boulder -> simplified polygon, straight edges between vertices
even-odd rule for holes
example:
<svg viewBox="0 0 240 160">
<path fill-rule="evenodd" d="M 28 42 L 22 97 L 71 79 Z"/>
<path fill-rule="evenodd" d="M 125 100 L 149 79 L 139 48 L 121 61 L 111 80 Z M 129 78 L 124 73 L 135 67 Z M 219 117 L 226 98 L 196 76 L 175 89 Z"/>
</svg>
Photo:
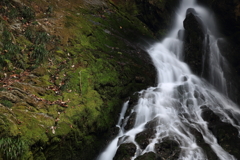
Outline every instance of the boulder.
<svg viewBox="0 0 240 160">
<path fill-rule="evenodd" d="M 113 159 L 114 160 L 131 160 L 131 156 L 132 158 L 135 154 L 136 150 L 136 146 L 132 143 L 124 143 L 126 144 L 121 144 L 116 153 Z"/>
<path fill-rule="evenodd" d="M 198 75 L 201 76 L 203 71 L 202 70 L 202 66 L 204 64 L 207 71 L 207 63 L 203 62 L 202 63 L 202 58 L 204 55 L 204 54 L 208 55 L 207 51 L 204 48 L 205 41 L 209 40 L 208 39 L 206 35 L 206 28 L 203 23 L 201 19 L 198 16 L 196 12 L 193 8 L 189 8 L 187 11 L 187 14 L 185 19 L 183 23 L 184 24 L 185 32 L 185 39 L 184 37 L 185 43 L 184 50 L 185 54 L 185 58 L 184 60 L 190 67 L 193 72 Z M 208 74 L 203 74 L 206 75 Z"/>
<path fill-rule="evenodd" d="M 149 144 L 151 139 L 155 137 L 155 129 L 151 129 L 149 128 L 145 130 L 146 131 L 141 132 L 136 135 L 135 140 L 139 145 L 141 149 L 145 149 Z"/>
<path fill-rule="evenodd" d="M 136 158 L 135 160 L 161 160 L 163 159 L 159 157 L 157 158 L 155 153 L 153 152 L 148 152 Z"/>
<path fill-rule="evenodd" d="M 125 130 L 129 130 L 132 129 L 135 123 L 136 117 L 136 112 L 133 112 L 130 116 L 125 127 L 124 128 Z"/>
<path fill-rule="evenodd" d="M 163 139 L 163 142 L 156 144 L 155 145 L 155 149 L 157 156 L 162 158 L 163 159 L 174 160 L 178 159 L 180 151 L 179 144 L 175 141 L 167 139 Z"/>
</svg>

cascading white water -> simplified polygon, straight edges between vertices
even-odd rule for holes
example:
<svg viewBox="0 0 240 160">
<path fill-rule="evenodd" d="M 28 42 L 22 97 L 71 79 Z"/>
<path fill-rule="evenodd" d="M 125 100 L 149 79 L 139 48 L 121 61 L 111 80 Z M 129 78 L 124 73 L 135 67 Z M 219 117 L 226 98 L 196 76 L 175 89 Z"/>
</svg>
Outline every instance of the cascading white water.
<svg viewBox="0 0 240 160">
<path fill-rule="evenodd" d="M 137 150 L 132 160 L 139 156 L 151 151 L 155 153 L 155 144 L 162 142 L 163 138 L 168 138 L 178 142 L 181 149 L 179 160 L 202 160 L 208 159 L 201 147 L 197 145 L 196 138 L 189 130 L 193 128 L 202 134 L 205 143 L 207 143 L 221 160 L 234 160 L 235 158 L 223 149 L 218 143 L 211 131 L 209 131 L 207 122 L 203 120 L 201 115 L 204 107 L 208 108 L 218 115 L 222 121 L 229 123 L 240 131 L 240 121 L 238 117 L 240 116 L 240 111 L 236 105 L 224 95 L 227 91 L 226 84 L 222 68 L 222 64 L 226 64 L 224 58 L 222 57 L 217 45 L 217 40 L 214 35 L 214 21 L 209 19 L 209 14 L 207 10 L 195 4 L 194 0 L 182 0 L 182 3 L 179 10 L 178 9 L 174 26 L 167 37 L 163 41 L 152 46 L 148 51 L 157 70 L 158 78 L 158 83 L 157 87 L 151 87 L 146 90 L 141 91 L 137 105 L 133 108 L 132 112 L 136 112 L 136 120 L 133 128 L 127 131 L 123 130 L 128 118 L 123 119 L 128 103 L 127 101 L 123 107 L 120 118 L 117 125 L 120 129 L 118 136 L 111 142 L 105 150 L 98 158 L 98 160 L 112 160 L 120 144 L 131 142 L 136 145 Z M 210 70 L 211 75 L 210 80 L 210 84 L 198 77 L 192 74 L 188 66 L 182 61 L 184 56 L 182 52 L 183 44 L 178 35 L 178 31 L 183 29 L 183 21 L 186 15 L 187 8 L 194 8 L 204 22 L 208 30 L 210 49 L 210 60 L 211 65 Z M 145 149 L 141 149 L 135 140 L 135 136 L 139 133 L 145 130 L 145 125 L 153 121 L 155 125 L 155 134 Z M 231 117 L 225 113 L 232 113 Z M 218 87 L 219 92 L 213 86 Z"/>
</svg>

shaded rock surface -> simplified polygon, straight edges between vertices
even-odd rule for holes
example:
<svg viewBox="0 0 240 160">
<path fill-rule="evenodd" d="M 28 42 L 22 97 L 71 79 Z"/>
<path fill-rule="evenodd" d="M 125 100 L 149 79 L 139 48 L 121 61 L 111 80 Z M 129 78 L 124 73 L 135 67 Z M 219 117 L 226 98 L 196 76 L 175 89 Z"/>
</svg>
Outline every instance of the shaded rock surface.
<svg viewBox="0 0 240 160">
<path fill-rule="evenodd" d="M 228 152 L 233 155 L 238 159 L 240 159 L 239 149 L 240 147 L 240 140 L 238 136 L 238 130 L 230 124 L 221 121 L 220 117 L 211 110 L 205 107 L 204 107 L 202 115 L 203 119 L 208 122 L 208 127 L 212 132 L 217 139 L 218 143 Z M 212 160 L 214 157 L 211 156 Z"/>
<path fill-rule="evenodd" d="M 141 149 L 145 149 L 147 147 L 151 140 L 152 139 L 155 137 L 155 131 L 156 130 L 152 129 L 149 128 L 142 132 L 137 134 L 135 138 L 135 140 L 139 145 Z"/>
<path fill-rule="evenodd" d="M 146 153 L 136 158 L 135 160 L 163 160 L 159 157 L 157 158 L 155 153 L 153 152 L 149 152 L 147 153 Z"/>
<path fill-rule="evenodd" d="M 205 26 L 204 26 L 202 21 L 198 16 L 195 10 L 191 8 L 190 7 L 187 11 L 186 17 L 183 23 L 186 31 L 185 32 L 185 43 L 184 50 L 185 55 L 184 60 L 190 67 L 193 72 L 198 75 L 201 76 L 202 72 L 202 66 L 204 62 L 202 62 L 202 58 L 205 52 L 204 45 L 206 30 Z M 206 64 L 206 69 L 208 64 Z"/>
<path fill-rule="evenodd" d="M 162 158 L 163 159 L 175 160 L 178 159 L 180 151 L 179 144 L 176 142 L 172 140 L 165 139 L 160 143 L 155 144 L 155 148 L 157 156 Z"/>
<path fill-rule="evenodd" d="M 131 160 L 131 156 L 132 158 L 135 154 L 136 150 L 136 146 L 134 144 L 130 143 L 123 143 L 125 144 L 121 144 L 117 151 L 116 155 L 114 156 L 113 160 Z"/>
</svg>

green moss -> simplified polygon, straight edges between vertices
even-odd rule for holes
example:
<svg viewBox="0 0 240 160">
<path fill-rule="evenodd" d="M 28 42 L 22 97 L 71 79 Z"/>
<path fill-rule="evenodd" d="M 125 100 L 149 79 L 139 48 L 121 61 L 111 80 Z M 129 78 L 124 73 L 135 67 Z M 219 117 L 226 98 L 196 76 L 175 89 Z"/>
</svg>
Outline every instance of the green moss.
<svg viewBox="0 0 240 160">
<path fill-rule="evenodd" d="M 60 122 L 57 124 L 56 133 L 55 135 L 57 136 L 57 135 L 61 136 L 66 135 L 70 132 L 72 128 L 71 127 L 71 123 L 67 123 L 65 119 L 62 123 L 61 121 L 62 121 L 60 118 Z M 55 142 L 58 142 L 56 140 L 55 138 Z M 57 140 L 60 141 L 60 139 Z"/>
<path fill-rule="evenodd" d="M 27 48 L 25 47 L 27 46 L 31 46 L 32 44 L 33 43 L 29 41 L 25 36 L 21 35 L 22 36 L 18 36 L 16 39 L 16 41 L 22 50 Z"/>
<path fill-rule="evenodd" d="M 30 75 L 22 76 L 19 83 L 14 83 L 12 87 L 18 88 L 25 94 L 24 98 L 29 99 L 28 103 L 20 102 L 15 104 L 11 110 L 0 110 L 0 130 L 3 130 L 4 135 L 20 136 L 24 141 L 28 141 L 30 148 L 28 154 L 31 159 L 93 159 L 102 145 L 109 133 L 105 133 L 115 124 L 123 100 L 133 92 L 146 87 L 146 83 L 140 84 L 136 84 L 134 80 L 135 76 L 142 73 L 141 64 L 143 61 L 136 57 L 133 53 L 137 51 L 134 44 L 142 36 L 151 36 L 152 33 L 133 15 L 138 13 L 134 2 L 126 2 L 126 8 L 122 7 L 117 8 L 99 7 L 91 9 L 75 8 L 74 11 L 67 11 L 64 25 L 66 30 L 62 30 L 70 34 L 67 44 L 59 47 L 53 46 L 52 36 L 48 36 L 46 32 L 42 32 L 40 25 L 35 25 L 27 28 L 24 35 L 16 37 L 16 43 L 21 51 L 21 57 L 17 58 L 18 60 L 22 59 L 23 67 L 31 70 Z M 64 106 L 56 104 L 52 104 L 57 101 L 68 103 Z M 5 36 L 8 41 L 12 40 L 11 34 L 7 33 Z M 30 18 L 23 18 L 26 20 L 32 20 L 30 11 L 28 14 L 26 8 L 26 13 Z M 43 100 L 37 100 L 29 95 L 35 95 Z M 55 54 L 48 54 L 44 51 L 50 51 Z M 82 13 L 76 16 L 76 12 Z M 53 125 L 55 134 L 51 128 Z M 10 59 L 9 65 L 13 62 Z M 6 116 L 1 117 L 5 112 Z M 49 62 L 44 62 L 48 58 Z M 39 61 L 39 65 L 35 64 Z M 45 42 L 52 42 L 48 44 Z"/>
<path fill-rule="evenodd" d="M 12 102 L 8 100 L 2 99 L 1 101 L 0 99 L 0 103 L 5 106 L 9 108 L 10 108 L 14 105 L 13 104 Z"/>
</svg>

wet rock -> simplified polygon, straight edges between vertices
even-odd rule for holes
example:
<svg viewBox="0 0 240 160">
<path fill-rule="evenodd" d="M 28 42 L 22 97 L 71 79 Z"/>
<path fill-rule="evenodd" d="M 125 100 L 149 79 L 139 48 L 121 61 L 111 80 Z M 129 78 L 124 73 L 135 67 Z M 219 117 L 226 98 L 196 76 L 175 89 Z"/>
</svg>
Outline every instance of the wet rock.
<svg viewBox="0 0 240 160">
<path fill-rule="evenodd" d="M 186 12 L 187 15 L 191 13 L 192 14 L 197 16 L 198 15 L 194 8 L 188 8 Z"/>
<path fill-rule="evenodd" d="M 179 40 L 185 41 L 185 30 L 179 30 L 178 33 L 178 39 L 181 39 Z"/>
<path fill-rule="evenodd" d="M 159 157 L 157 158 L 155 153 L 153 152 L 150 152 L 146 153 L 136 158 L 135 160 L 161 160 L 163 159 Z"/>
<path fill-rule="evenodd" d="M 135 123 L 136 117 L 136 112 L 133 112 L 130 116 L 126 125 L 124 128 L 125 130 L 129 130 L 132 129 Z"/>
<path fill-rule="evenodd" d="M 121 144 L 116 153 L 113 159 L 114 160 L 131 160 L 131 156 L 132 158 L 135 154 L 136 150 L 136 146 L 132 143 L 124 143 L 126 144 Z"/>
<path fill-rule="evenodd" d="M 205 142 L 203 138 L 202 134 L 195 129 L 194 128 L 190 128 L 190 132 L 195 136 L 198 147 L 199 145 L 202 148 L 208 159 L 209 160 L 217 160 L 219 159 L 216 154 L 212 149 L 209 144 L 205 143 Z"/>
<path fill-rule="evenodd" d="M 184 52 L 185 50 L 185 62 L 189 64 L 190 67 L 193 72 L 199 75 L 201 75 L 202 71 L 202 63 L 206 63 L 204 62 L 202 62 L 202 56 L 205 54 L 207 54 L 203 47 L 204 45 L 206 30 L 205 26 L 203 24 L 202 20 L 198 17 L 196 12 L 194 9 L 190 8 L 187 10 L 187 14 L 185 19 L 183 23 L 184 25 L 186 36 L 185 41 Z"/>
<path fill-rule="evenodd" d="M 178 159 L 180 151 L 179 144 L 175 141 L 167 139 L 164 139 L 163 142 L 156 144 L 155 145 L 155 150 L 158 157 L 162 157 L 162 159 L 174 160 Z"/>
<path fill-rule="evenodd" d="M 240 140 L 238 136 L 238 130 L 230 124 L 221 121 L 219 116 L 213 112 L 213 111 L 206 107 L 202 107 L 204 108 L 202 114 L 203 119 L 208 122 L 208 127 L 212 132 L 217 139 L 218 142 L 221 147 L 228 152 L 233 155 L 238 159 L 240 159 L 240 155 L 239 151 L 240 145 Z"/>
<path fill-rule="evenodd" d="M 197 13 L 193 8 L 189 8 L 186 12 L 186 17 L 183 23 L 184 25 L 184 27 L 188 33 L 189 34 L 194 34 L 200 38 L 204 38 L 204 34 L 206 33 L 206 28 L 203 23 L 201 19 L 199 18 Z M 191 40 L 193 40 L 192 38 Z"/>
<path fill-rule="evenodd" d="M 145 126 L 145 128 L 149 129 L 153 129 L 157 126 L 159 119 L 159 117 L 157 117 L 147 123 Z"/>
<path fill-rule="evenodd" d="M 120 145 L 124 143 L 127 143 L 127 141 L 129 137 L 130 136 L 123 136 L 119 138 L 118 141 L 117 145 Z"/>
<path fill-rule="evenodd" d="M 187 99 L 186 105 L 188 106 L 186 107 L 193 107 L 194 106 L 194 102 L 193 99 Z"/>
<path fill-rule="evenodd" d="M 148 128 L 147 130 L 146 128 L 146 130 L 142 132 L 137 134 L 135 138 L 135 140 L 139 145 L 141 149 L 145 149 L 149 144 L 151 140 L 151 139 L 155 137 L 155 130 L 153 129 Z"/>
<path fill-rule="evenodd" d="M 195 98 L 199 98 L 199 92 L 195 90 L 194 91 L 194 96 Z"/>
<path fill-rule="evenodd" d="M 184 85 L 180 85 L 176 87 L 177 93 L 178 91 L 178 96 L 180 96 L 181 98 L 181 96 L 189 91 L 189 84 L 187 83 L 182 84 Z"/>
</svg>

